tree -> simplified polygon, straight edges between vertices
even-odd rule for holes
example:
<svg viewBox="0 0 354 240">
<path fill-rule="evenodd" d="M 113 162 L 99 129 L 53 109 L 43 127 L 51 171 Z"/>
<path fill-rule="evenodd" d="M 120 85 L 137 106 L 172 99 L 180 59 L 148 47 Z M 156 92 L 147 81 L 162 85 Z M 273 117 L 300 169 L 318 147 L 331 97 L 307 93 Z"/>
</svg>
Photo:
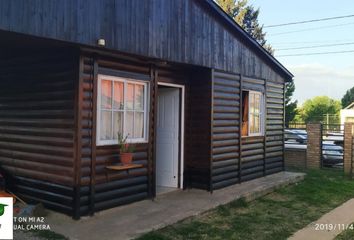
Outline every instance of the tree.
<svg viewBox="0 0 354 240">
<path fill-rule="evenodd" d="M 234 19 L 235 22 L 242 26 L 244 17 L 245 17 L 246 11 L 247 1 L 249 0 L 237 0 L 239 1 L 233 0 L 216 0 L 216 2 L 230 17 Z"/>
<path fill-rule="evenodd" d="M 295 89 L 295 85 L 293 81 L 286 84 L 285 99 L 285 124 L 287 128 L 289 126 L 289 122 L 293 121 L 295 117 L 298 112 L 297 107 L 297 101 L 292 102 L 291 100 L 292 100 L 291 98 L 293 95 Z"/>
<path fill-rule="evenodd" d="M 343 108 L 346 107 L 353 102 L 354 102 L 354 87 L 350 88 L 352 89 L 347 90 L 347 91 L 341 100 L 341 101 Z"/>
<path fill-rule="evenodd" d="M 301 112 L 302 118 L 303 118 L 305 122 L 326 122 L 328 116 L 332 117 L 331 118 L 331 123 L 336 123 L 339 119 L 339 113 L 341 109 L 341 105 L 340 101 L 332 99 L 327 96 L 318 96 L 311 99 L 305 101 L 302 107 Z"/>
<path fill-rule="evenodd" d="M 265 37 L 266 33 L 263 30 L 263 25 L 260 25 L 258 18 L 260 9 L 256 9 L 251 5 L 247 5 L 249 0 L 215 0 L 223 10 L 248 33 L 262 46 L 270 53 L 273 54 L 274 51 L 269 44 L 266 43 Z"/>
</svg>

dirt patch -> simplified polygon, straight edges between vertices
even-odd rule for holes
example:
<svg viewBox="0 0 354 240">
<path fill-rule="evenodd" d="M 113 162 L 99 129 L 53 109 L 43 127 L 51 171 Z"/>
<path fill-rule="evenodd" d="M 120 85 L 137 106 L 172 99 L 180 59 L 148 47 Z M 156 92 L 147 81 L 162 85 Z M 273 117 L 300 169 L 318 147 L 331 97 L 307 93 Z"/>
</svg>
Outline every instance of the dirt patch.
<svg viewBox="0 0 354 240">
<path fill-rule="evenodd" d="M 271 193 L 265 196 L 264 198 L 266 199 L 275 201 L 280 202 L 285 202 L 290 200 L 291 199 L 287 196 L 282 194 L 279 194 L 275 192 L 273 193 Z"/>
</svg>

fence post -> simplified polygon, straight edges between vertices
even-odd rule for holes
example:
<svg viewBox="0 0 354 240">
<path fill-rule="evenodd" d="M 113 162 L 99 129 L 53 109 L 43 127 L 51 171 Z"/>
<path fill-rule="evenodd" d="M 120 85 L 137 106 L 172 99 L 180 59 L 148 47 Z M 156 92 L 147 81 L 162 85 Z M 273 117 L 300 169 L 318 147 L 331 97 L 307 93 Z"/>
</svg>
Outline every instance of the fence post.
<svg viewBox="0 0 354 240">
<path fill-rule="evenodd" d="M 352 175 L 353 167 L 353 162 L 352 164 L 353 158 L 353 124 L 351 123 L 347 123 L 347 121 L 344 125 L 344 156 L 343 161 L 344 173 L 350 175 Z"/>
<path fill-rule="evenodd" d="M 308 123 L 306 127 L 307 131 L 307 144 L 306 163 L 306 167 L 309 168 L 316 169 L 320 169 L 321 165 L 321 155 L 322 151 L 321 147 L 322 139 L 322 131 L 321 129 L 322 127 L 320 123 Z"/>
</svg>

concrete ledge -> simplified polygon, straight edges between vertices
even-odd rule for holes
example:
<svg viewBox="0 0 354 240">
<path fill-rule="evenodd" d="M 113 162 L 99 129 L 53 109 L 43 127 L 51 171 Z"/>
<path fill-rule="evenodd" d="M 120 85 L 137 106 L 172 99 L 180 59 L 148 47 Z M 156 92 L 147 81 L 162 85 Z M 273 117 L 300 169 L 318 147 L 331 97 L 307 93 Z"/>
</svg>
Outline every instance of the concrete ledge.
<svg viewBox="0 0 354 240">
<path fill-rule="evenodd" d="M 91 217 L 75 221 L 69 217 L 58 213 L 51 212 L 48 218 L 52 230 L 73 239 L 98 239 L 102 240 L 109 239 L 129 239 L 134 238 L 144 233 L 170 225 L 189 217 L 197 215 L 221 205 L 225 204 L 243 197 L 250 201 L 269 193 L 280 187 L 300 181 L 304 178 L 305 174 L 301 173 L 282 172 L 217 190 L 212 194 L 206 191 L 193 189 L 183 191 L 179 190 L 158 196 L 154 201 L 146 200 L 100 212 Z"/>
</svg>

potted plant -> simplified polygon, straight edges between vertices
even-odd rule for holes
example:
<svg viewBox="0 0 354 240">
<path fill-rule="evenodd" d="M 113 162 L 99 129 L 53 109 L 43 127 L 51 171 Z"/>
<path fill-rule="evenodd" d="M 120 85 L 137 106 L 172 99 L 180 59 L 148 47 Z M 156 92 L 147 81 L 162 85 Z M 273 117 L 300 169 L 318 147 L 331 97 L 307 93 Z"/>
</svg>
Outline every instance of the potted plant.
<svg viewBox="0 0 354 240">
<path fill-rule="evenodd" d="M 123 165 L 128 165 L 132 163 L 132 159 L 133 155 L 132 153 L 134 150 L 134 148 L 132 144 L 127 143 L 127 141 L 128 135 L 124 137 L 121 133 L 118 133 L 118 141 L 120 152 L 120 160 Z"/>
</svg>

